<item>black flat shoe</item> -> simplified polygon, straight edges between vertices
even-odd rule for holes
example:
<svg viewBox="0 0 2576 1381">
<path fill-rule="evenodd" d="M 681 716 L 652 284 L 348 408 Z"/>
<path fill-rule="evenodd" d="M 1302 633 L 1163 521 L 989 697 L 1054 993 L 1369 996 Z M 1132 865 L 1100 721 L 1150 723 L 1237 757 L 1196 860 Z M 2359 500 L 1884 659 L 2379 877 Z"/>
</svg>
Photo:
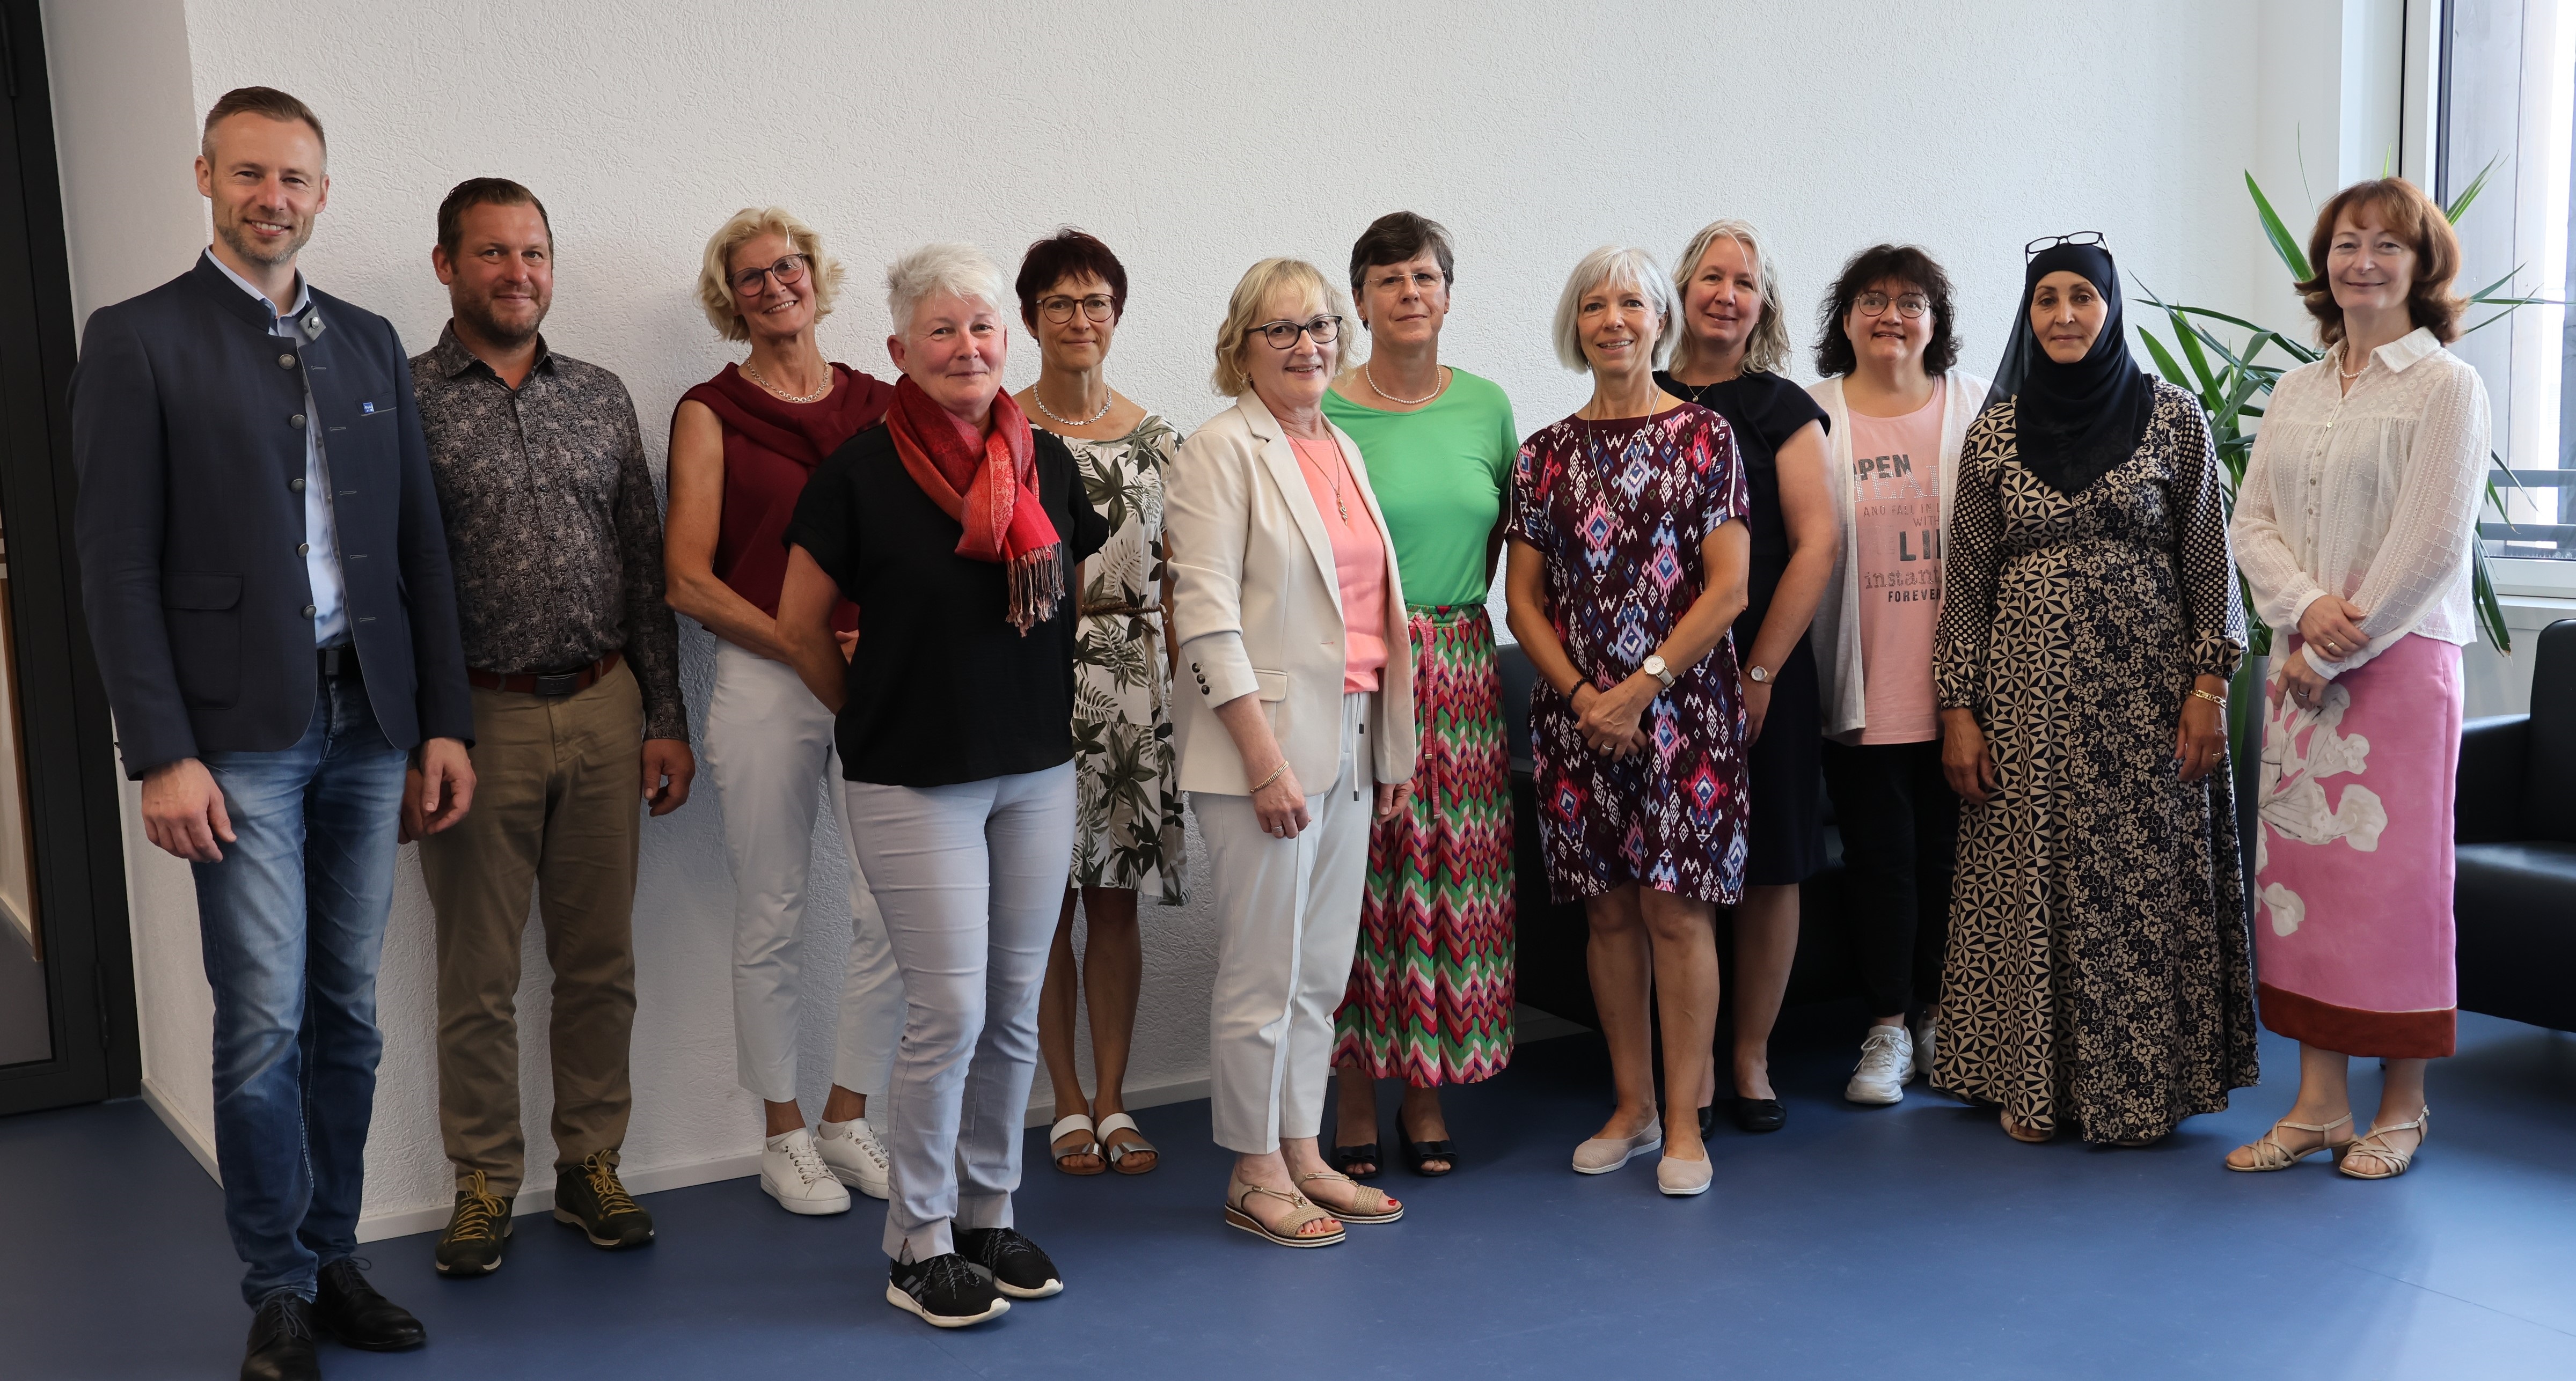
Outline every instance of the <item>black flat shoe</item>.
<svg viewBox="0 0 2576 1381">
<path fill-rule="evenodd" d="M 1717 1122 L 1715 1106 L 1702 1106 L 1697 1111 L 1698 1128 L 1704 1142 L 1713 1134 Z"/>
<path fill-rule="evenodd" d="M 1734 1100 L 1733 1119 L 1739 1129 L 1748 1133 L 1766 1133 L 1777 1132 L 1785 1126 L 1786 1116 L 1784 1105 L 1777 1098 L 1753 1099 L 1738 1097 Z"/>
<path fill-rule="evenodd" d="M 1334 1146 L 1330 1160 L 1334 1169 L 1356 1181 L 1364 1182 L 1375 1179 L 1384 1167 L 1378 1142 L 1352 1146 Z M 1355 1171 L 1350 1167 L 1363 1163 L 1371 1167 L 1364 1173 Z"/>
<path fill-rule="evenodd" d="M 1454 1173 L 1459 1163 L 1454 1141 L 1448 1137 L 1432 1141 L 1406 1141 L 1402 1144 L 1408 1167 L 1417 1176 L 1435 1178 Z M 1448 1168 L 1434 1171 L 1425 1169 L 1425 1161 L 1440 1160 L 1447 1162 Z"/>
<path fill-rule="evenodd" d="M 322 1265 L 310 1317 L 316 1329 L 350 1347 L 370 1351 L 398 1351 L 421 1347 L 426 1341 L 425 1329 L 414 1316 L 379 1293 L 369 1284 L 355 1258 L 342 1258 Z"/>
<path fill-rule="evenodd" d="M 311 1322 L 311 1305 L 294 1294 L 281 1292 L 266 1298 L 255 1314 L 239 1373 L 241 1381 L 319 1381 L 320 1375 Z"/>
</svg>

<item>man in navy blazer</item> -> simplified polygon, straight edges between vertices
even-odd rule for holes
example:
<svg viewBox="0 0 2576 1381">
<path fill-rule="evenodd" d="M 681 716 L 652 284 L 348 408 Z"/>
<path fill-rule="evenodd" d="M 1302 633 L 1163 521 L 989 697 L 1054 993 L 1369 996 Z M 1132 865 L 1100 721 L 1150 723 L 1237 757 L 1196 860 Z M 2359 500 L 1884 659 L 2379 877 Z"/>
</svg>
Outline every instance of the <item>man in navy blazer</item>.
<svg viewBox="0 0 2576 1381">
<path fill-rule="evenodd" d="M 319 1376 L 314 1330 L 375 1351 L 420 1346 L 422 1326 L 368 1285 L 352 1258 L 378 1055 L 374 985 L 390 897 L 406 764 L 416 748 L 426 830 L 450 826 L 471 803 L 471 711 L 445 539 L 404 349 L 386 320 L 308 287 L 295 264 L 328 195 L 322 127 L 302 101 L 265 87 L 226 94 L 208 114 L 196 182 L 213 207 L 214 242 L 188 274 L 90 317 L 72 384 L 78 546 L 87 619 L 150 841 L 193 865 L 205 962 L 214 997 L 214 1122 L 227 1218 L 255 1315 L 241 1376 L 262 1381 Z"/>
</svg>

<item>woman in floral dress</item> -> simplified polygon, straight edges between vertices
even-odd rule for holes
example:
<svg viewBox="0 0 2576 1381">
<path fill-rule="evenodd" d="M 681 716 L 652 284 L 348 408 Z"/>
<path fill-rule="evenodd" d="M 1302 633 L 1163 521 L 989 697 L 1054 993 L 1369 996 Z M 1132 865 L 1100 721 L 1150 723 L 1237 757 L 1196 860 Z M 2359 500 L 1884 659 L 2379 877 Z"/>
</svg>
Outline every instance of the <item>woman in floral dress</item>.
<svg viewBox="0 0 2576 1381">
<path fill-rule="evenodd" d="M 1642 250 L 1604 247 L 1579 264 L 1557 306 L 1559 359 L 1594 376 L 1595 396 L 1579 413 L 1531 436 L 1515 462 L 1508 584 L 1510 625 L 1535 669 L 1530 718 L 1539 818 L 1552 897 L 1586 905 L 1590 978 L 1612 1062 L 1617 1104 L 1608 1122 L 1573 1153 L 1577 1173 L 1604 1174 L 1660 1147 L 1659 1188 L 1674 1197 L 1702 1194 L 1712 1182 L 1696 1109 L 1711 1059 L 1719 983 L 1713 907 L 1739 903 L 1747 844 L 1745 720 L 1730 626 L 1747 602 L 1749 492 L 1731 430 L 1721 415 L 1666 394 L 1652 379 L 1674 332 L 1672 283 Z M 1665 1087 L 1676 1094 L 1659 1115 L 1652 1072 L 1650 999 L 1662 1018 Z"/>
<path fill-rule="evenodd" d="M 1127 298 L 1125 269 L 1103 243 L 1070 228 L 1031 246 L 1016 283 L 1024 318 L 1042 349 L 1041 377 L 1016 397 L 1036 424 L 1062 437 L 1077 460 L 1090 503 L 1111 528 L 1107 544 L 1079 571 L 1073 736 L 1077 768 L 1077 825 L 1070 883 L 1044 983 L 1038 1031 L 1059 1117 L 1051 1136 L 1057 1166 L 1070 1174 L 1141 1174 L 1154 1168 L 1157 1155 L 1123 1107 L 1123 1083 L 1142 981 L 1138 894 L 1151 891 L 1164 906 L 1183 902 L 1183 797 L 1178 788 L 1168 699 L 1171 653 L 1163 632 L 1170 587 L 1163 542 L 1163 482 L 1179 438 L 1170 423 L 1110 389 L 1101 371 Z M 1076 1062 L 1077 1005 L 1085 998 L 1090 1008 L 1095 1093 L 1084 1095 Z M 1072 937 L 1077 898 L 1088 927 L 1078 965 Z"/>
</svg>

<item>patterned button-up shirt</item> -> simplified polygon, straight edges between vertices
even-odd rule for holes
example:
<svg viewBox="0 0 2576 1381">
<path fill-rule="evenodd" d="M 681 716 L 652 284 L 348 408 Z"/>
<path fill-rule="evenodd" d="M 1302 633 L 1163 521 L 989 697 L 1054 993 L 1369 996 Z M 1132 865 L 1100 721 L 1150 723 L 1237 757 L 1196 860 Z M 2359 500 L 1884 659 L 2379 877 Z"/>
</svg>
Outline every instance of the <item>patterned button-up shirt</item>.
<svg viewBox="0 0 2576 1381">
<path fill-rule="evenodd" d="M 535 366 L 515 391 L 460 342 L 450 326 L 433 349 L 410 361 L 453 563 L 464 655 L 470 668 L 505 673 L 550 673 L 577 669 L 619 650 L 639 682 L 648 738 L 687 740 L 686 714 L 678 682 L 676 622 L 663 598 L 662 527 L 632 399 L 616 374 L 549 351 L 540 337 Z"/>
</svg>

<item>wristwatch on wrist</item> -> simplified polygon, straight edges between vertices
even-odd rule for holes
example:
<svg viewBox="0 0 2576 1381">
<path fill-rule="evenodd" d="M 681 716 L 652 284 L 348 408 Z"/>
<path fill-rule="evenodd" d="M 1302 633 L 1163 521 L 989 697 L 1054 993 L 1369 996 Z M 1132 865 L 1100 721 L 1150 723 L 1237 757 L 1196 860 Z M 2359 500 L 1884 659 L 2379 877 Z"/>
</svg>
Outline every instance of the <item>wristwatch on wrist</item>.
<svg viewBox="0 0 2576 1381">
<path fill-rule="evenodd" d="M 1678 677 L 1669 668 L 1665 660 L 1658 654 L 1651 654 L 1641 663 L 1641 670 L 1657 679 L 1663 688 L 1669 690 L 1675 683 Z"/>
<path fill-rule="evenodd" d="M 1773 673 L 1758 665 L 1748 665 L 1745 670 L 1746 679 L 1758 684 L 1770 684 L 1773 680 Z"/>
</svg>

